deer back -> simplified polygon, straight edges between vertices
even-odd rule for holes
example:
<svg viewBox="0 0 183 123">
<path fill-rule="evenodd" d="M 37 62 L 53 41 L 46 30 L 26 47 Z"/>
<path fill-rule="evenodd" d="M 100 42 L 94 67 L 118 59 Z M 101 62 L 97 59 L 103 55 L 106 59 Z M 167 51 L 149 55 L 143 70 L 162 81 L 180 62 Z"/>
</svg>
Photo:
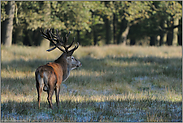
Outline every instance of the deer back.
<svg viewBox="0 0 183 123">
<path fill-rule="evenodd" d="M 53 62 L 51 62 L 45 65 L 52 67 L 54 73 L 56 77 L 56 85 L 60 85 L 62 81 L 64 73 L 65 73 L 63 68 L 60 64 Z"/>
</svg>

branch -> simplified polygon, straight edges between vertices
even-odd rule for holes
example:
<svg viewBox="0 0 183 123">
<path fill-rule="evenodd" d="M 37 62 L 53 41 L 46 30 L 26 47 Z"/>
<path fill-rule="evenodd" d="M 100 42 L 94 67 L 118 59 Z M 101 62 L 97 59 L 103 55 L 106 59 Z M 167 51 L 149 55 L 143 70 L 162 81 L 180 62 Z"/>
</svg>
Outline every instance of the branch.
<svg viewBox="0 0 183 123">
<path fill-rule="evenodd" d="M 161 31 L 168 32 L 174 29 L 175 28 L 182 27 L 182 24 L 178 24 L 180 25 L 177 25 L 170 27 L 165 28 L 165 27 L 158 26 L 158 27 Z"/>
</svg>

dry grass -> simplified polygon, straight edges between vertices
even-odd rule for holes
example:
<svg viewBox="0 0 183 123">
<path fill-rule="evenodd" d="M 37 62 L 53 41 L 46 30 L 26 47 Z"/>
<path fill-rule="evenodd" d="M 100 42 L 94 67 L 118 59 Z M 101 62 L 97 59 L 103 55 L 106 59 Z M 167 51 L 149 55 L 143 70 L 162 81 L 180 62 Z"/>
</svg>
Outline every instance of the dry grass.
<svg viewBox="0 0 183 123">
<path fill-rule="evenodd" d="M 13 46 L 10 48 L 1 47 L 1 119 L 4 121 L 12 121 L 16 120 L 27 121 L 102 121 L 106 122 L 109 121 L 182 121 L 182 51 L 181 47 L 147 47 L 133 46 L 133 47 L 117 45 L 108 45 L 110 46 L 96 47 L 80 47 L 74 54 L 75 57 L 82 62 L 82 67 L 72 71 L 70 77 L 65 83 L 61 84 L 60 98 L 61 104 L 58 110 L 54 104 L 54 110 L 50 110 L 46 99 L 47 94 L 43 93 L 41 105 L 41 109 L 38 111 L 37 102 L 37 94 L 35 84 L 34 72 L 37 67 L 48 62 L 52 61 L 61 55 L 58 50 L 49 53 L 43 48 L 37 47 Z M 53 104 L 55 101 L 55 96 L 53 96 Z"/>
</svg>

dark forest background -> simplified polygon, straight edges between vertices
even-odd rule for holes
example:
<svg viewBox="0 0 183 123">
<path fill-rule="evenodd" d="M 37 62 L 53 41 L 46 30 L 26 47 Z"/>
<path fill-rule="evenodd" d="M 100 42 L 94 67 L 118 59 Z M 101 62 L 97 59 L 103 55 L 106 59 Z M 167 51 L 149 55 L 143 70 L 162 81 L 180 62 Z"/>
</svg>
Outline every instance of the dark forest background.
<svg viewBox="0 0 183 123">
<path fill-rule="evenodd" d="M 8 47 L 14 44 L 19 45 L 36 46 L 40 46 L 49 47 L 51 42 L 44 40 L 41 36 L 40 30 L 41 28 L 45 29 L 50 28 L 58 29 L 62 36 L 71 31 L 70 38 L 76 37 L 76 39 L 82 46 L 93 45 L 121 44 L 122 43 L 125 45 L 142 45 L 159 46 L 166 45 L 170 46 L 172 45 L 176 46 L 178 45 L 182 45 L 182 1 L 40 1 L 1 1 L 1 44 L 2 44 Z"/>
</svg>

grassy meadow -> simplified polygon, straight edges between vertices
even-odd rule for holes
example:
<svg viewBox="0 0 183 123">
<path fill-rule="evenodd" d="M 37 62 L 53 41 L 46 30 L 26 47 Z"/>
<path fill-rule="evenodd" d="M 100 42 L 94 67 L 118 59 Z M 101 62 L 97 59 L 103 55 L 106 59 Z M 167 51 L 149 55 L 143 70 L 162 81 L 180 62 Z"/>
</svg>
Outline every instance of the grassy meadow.
<svg viewBox="0 0 183 123">
<path fill-rule="evenodd" d="M 61 53 L 58 49 L 51 52 L 47 52 L 45 48 L 37 47 L 15 46 L 8 48 L 1 46 L 1 121 L 24 121 L 28 122 L 41 121 L 45 121 L 56 122 L 60 121 L 71 122 L 73 121 L 78 122 L 88 122 L 92 121 L 109 122 L 164 122 L 168 121 L 173 122 L 182 121 L 182 47 L 169 47 L 165 46 L 161 47 L 125 46 L 119 45 L 109 45 L 100 47 L 96 46 L 86 47 L 81 46 L 74 52 L 74 56 L 82 63 L 82 67 L 76 69 L 72 71 L 67 81 L 61 84 L 60 97 L 60 108 L 57 108 L 55 98 L 55 93 L 53 96 L 53 110 L 48 108 L 47 93 L 43 92 L 42 97 L 41 106 L 38 110 L 36 85 L 34 73 L 37 67 L 58 58 Z"/>
</svg>

